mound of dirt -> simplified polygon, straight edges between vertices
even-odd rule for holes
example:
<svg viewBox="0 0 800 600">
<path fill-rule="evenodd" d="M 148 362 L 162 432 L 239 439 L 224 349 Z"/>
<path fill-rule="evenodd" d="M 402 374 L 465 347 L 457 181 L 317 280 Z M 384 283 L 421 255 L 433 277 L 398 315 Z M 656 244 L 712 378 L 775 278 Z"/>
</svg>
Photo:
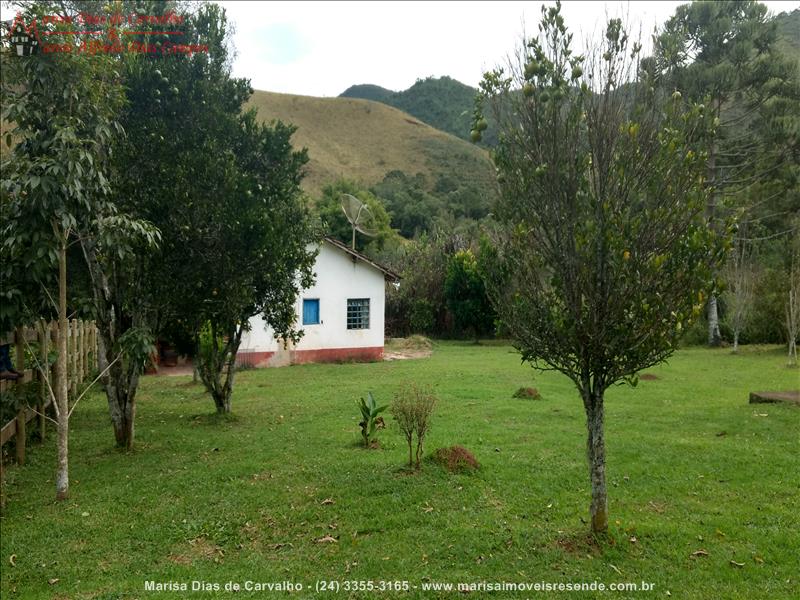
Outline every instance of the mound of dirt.
<svg viewBox="0 0 800 600">
<path fill-rule="evenodd" d="M 463 472 L 475 470 L 479 468 L 479 464 L 473 454 L 463 446 L 457 445 L 449 447 L 437 449 L 433 456 L 433 460 L 445 467 L 448 471 L 455 472 Z"/>
<path fill-rule="evenodd" d="M 397 360 L 421 358 L 426 358 L 432 355 L 432 343 L 430 339 L 424 336 L 418 335 L 414 335 L 407 338 L 392 338 L 387 340 L 384 349 L 384 360 Z"/>
<path fill-rule="evenodd" d="M 512 398 L 525 399 L 541 399 L 541 395 L 538 389 L 529 387 L 521 387 L 513 394 Z"/>
</svg>

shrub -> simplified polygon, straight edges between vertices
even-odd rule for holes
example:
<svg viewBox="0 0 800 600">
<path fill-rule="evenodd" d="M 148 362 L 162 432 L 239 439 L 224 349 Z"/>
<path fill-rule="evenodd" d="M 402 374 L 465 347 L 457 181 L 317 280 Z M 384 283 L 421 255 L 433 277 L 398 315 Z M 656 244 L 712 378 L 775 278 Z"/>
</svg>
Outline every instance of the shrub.
<svg viewBox="0 0 800 600">
<path fill-rule="evenodd" d="M 409 451 L 409 467 L 415 466 L 414 458 L 416 458 L 416 468 L 420 469 L 424 440 L 430 428 L 430 419 L 437 399 L 429 389 L 413 385 L 405 387 L 396 395 L 390 410 L 396 421 L 407 443 Z M 416 454 L 414 454 L 413 440 L 415 433 L 417 437 Z"/>
<path fill-rule="evenodd" d="M 457 445 L 445 448 L 439 448 L 434 454 L 434 460 L 451 472 L 461 472 L 477 470 L 479 468 L 479 464 L 473 454 L 463 446 Z"/>
<path fill-rule="evenodd" d="M 524 399 L 542 399 L 538 389 L 529 387 L 521 387 L 513 394 L 513 398 Z"/>
</svg>

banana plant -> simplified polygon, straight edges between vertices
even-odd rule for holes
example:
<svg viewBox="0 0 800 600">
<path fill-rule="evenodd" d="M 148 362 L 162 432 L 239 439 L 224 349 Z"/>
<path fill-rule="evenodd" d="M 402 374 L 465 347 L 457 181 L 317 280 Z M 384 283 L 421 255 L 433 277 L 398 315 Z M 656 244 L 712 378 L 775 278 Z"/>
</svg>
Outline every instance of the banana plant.
<svg viewBox="0 0 800 600">
<path fill-rule="evenodd" d="M 369 448 L 374 441 L 377 430 L 385 427 L 383 418 L 378 415 L 385 410 L 389 405 L 378 406 L 371 392 L 368 392 L 368 396 L 367 401 L 362 397 L 358 403 L 362 416 L 362 421 L 359 423 L 364 441 L 365 447 Z"/>
</svg>

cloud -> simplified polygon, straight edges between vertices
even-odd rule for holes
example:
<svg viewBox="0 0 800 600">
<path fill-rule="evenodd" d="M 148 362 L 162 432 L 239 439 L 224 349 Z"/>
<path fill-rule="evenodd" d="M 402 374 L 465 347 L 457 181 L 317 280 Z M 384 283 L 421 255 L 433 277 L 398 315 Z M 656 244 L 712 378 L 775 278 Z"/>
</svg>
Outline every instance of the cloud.
<svg viewBox="0 0 800 600">
<path fill-rule="evenodd" d="M 265 62 L 278 65 L 287 65 L 295 62 L 308 55 L 311 50 L 310 46 L 292 24 L 268 24 L 256 30 L 253 35 L 254 43 L 262 49 L 258 54 Z"/>
</svg>

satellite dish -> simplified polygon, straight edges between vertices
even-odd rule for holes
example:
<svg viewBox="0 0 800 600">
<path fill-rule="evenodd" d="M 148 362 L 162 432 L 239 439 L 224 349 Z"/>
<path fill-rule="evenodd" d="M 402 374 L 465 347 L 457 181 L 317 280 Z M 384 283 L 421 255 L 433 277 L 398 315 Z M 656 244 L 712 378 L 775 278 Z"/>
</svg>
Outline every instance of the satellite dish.
<svg viewBox="0 0 800 600">
<path fill-rule="evenodd" d="M 346 193 L 340 196 L 342 209 L 352 227 L 352 247 L 355 251 L 356 230 L 357 231 L 369 237 L 374 237 L 378 232 L 376 222 L 374 216 L 366 204 L 354 196 Z"/>
</svg>

